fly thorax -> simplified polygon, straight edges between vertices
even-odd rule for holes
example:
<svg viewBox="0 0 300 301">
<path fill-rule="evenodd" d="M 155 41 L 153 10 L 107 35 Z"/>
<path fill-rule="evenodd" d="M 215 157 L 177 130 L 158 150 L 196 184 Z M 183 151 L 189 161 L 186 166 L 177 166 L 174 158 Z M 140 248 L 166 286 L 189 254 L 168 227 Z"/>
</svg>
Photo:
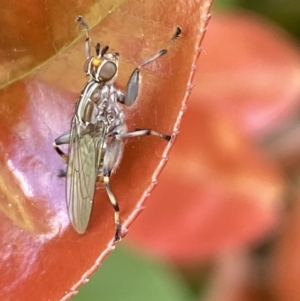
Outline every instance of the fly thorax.
<svg viewBox="0 0 300 301">
<path fill-rule="evenodd" d="M 124 116 L 122 111 L 118 104 L 117 99 L 117 91 L 113 85 L 107 85 L 103 87 L 102 92 L 101 102 L 98 105 L 98 120 L 106 125 L 110 128 L 119 125 L 124 120 Z"/>
<path fill-rule="evenodd" d="M 81 124 L 86 125 L 91 124 L 95 124 L 97 121 L 97 117 L 99 113 L 98 105 L 99 99 L 100 97 L 101 99 L 101 86 L 99 83 L 93 82 L 89 82 L 86 86 L 81 95 L 81 97 L 78 103 L 76 113 L 77 117 Z"/>
</svg>

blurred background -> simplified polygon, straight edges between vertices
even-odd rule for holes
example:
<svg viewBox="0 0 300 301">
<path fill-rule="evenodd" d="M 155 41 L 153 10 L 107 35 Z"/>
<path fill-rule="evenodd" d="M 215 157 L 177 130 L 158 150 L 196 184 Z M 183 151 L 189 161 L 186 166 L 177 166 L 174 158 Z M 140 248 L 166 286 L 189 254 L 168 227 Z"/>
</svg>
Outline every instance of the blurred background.
<svg viewBox="0 0 300 301">
<path fill-rule="evenodd" d="M 240 0 L 216 0 L 196 70 L 193 89 L 177 140 L 170 154 L 169 162 L 159 178 L 159 184 L 146 202 L 146 209 L 130 227 L 128 235 L 72 300 L 76 301 L 117 300 L 173 300 L 223 301 L 300 300 L 300 49 L 299 45 L 300 33 L 300 0 L 268 0 L 262 1 Z"/>
</svg>

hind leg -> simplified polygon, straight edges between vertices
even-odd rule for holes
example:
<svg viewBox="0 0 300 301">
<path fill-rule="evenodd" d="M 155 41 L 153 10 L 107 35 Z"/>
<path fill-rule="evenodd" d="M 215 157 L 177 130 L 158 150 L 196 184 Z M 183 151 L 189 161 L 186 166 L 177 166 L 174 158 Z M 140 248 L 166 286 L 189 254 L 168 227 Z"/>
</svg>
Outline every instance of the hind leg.
<svg viewBox="0 0 300 301">
<path fill-rule="evenodd" d="M 110 201 L 113 207 L 115 212 L 114 215 L 115 228 L 114 243 L 116 243 L 121 240 L 121 229 L 120 212 L 118 203 L 111 189 L 110 184 L 110 176 L 107 175 L 103 177 L 104 184 Z"/>
<path fill-rule="evenodd" d="M 118 203 L 116 198 L 111 189 L 110 184 L 110 176 L 113 171 L 117 166 L 121 157 L 123 149 L 123 145 L 122 141 L 115 138 L 113 138 L 111 142 L 107 145 L 103 161 L 103 182 L 105 186 L 107 194 L 115 212 L 114 215 L 115 229 L 114 244 L 121 240 L 122 236 L 122 229 L 120 217 L 120 211 Z"/>
</svg>

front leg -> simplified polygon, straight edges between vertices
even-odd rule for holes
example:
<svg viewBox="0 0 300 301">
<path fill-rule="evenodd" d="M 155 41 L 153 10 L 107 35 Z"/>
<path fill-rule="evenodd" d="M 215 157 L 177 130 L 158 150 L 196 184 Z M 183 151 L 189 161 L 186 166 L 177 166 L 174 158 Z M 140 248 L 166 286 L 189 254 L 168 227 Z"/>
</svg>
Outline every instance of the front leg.
<svg viewBox="0 0 300 301">
<path fill-rule="evenodd" d="M 126 94 L 120 93 L 118 99 L 119 101 L 127 106 L 131 106 L 135 101 L 137 97 L 139 89 L 139 80 L 140 68 L 150 63 L 165 54 L 168 51 L 166 49 L 162 49 L 157 53 L 153 56 L 146 60 L 132 72 L 132 73 L 127 84 Z"/>
<path fill-rule="evenodd" d="M 139 88 L 139 75 L 140 71 L 139 68 L 136 68 L 131 75 L 129 80 L 127 84 L 126 94 L 125 94 L 119 90 L 118 90 L 117 94 L 117 98 L 119 102 L 127 106 L 131 106 L 135 101 L 137 97 Z"/>
<path fill-rule="evenodd" d="M 154 61 L 162 56 L 167 53 L 168 44 L 167 47 L 164 49 L 159 50 L 156 54 L 145 60 L 136 68 L 135 69 L 132 73 L 127 84 L 126 94 L 120 93 L 120 94 L 118 98 L 118 101 L 126 105 L 127 106 L 131 106 L 135 101 L 137 97 L 139 89 L 139 79 L 140 69 L 144 66 Z M 172 42 L 178 38 L 181 33 L 181 28 L 177 27 L 175 32 L 170 41 L 171 42 Z"/>
<path fill-rule="evenodd" d="M 91 39 L 89 35 L 89 28 L 87 24 L 84 20 L 82 16 L 78 16 L 77 18 L 77 22 L 81 24 L 85 31 L 86 35 L 85 50 L 87 59 L 89 59 L 91 56 L 91 52 L 90 48 L 91 43 Z M 98 53 L 100 49 L 100 45 L 97 44 L 96 49 L 96 53 L 98 48 Z"/>
</svg>

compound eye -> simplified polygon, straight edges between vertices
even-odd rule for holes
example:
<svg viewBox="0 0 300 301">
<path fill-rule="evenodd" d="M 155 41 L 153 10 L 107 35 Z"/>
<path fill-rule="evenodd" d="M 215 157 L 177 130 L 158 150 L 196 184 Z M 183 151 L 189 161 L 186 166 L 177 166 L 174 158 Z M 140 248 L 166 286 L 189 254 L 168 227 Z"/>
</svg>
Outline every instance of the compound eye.
<svg viewBox="0 0 300 301">
<path fill-rule="evenodd" d="M 83 68 L 85 73 L 88 73 L 89 71 L 89 69 L 90 63 L 93 58 L 92 56 L 91 58 L 87 59 L 85 63 Z"/>
<path fill-rule="evenodd" d="M 101 68 L 101 70 L 99 76 L 102 80 L 107 81 L 113 78 L 115 75 L 117 71 L 117 67 L 116 64 L 110 61 L 107 61 Z"/>
</svg>

